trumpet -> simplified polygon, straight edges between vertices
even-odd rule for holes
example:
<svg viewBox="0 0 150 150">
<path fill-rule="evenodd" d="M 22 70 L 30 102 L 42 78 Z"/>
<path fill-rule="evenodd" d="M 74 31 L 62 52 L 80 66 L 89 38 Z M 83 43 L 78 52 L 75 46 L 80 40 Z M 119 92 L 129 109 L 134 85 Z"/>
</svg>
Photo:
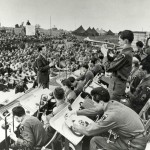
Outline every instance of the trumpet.
<svg viewBox="0 0 150 150">
<path fill-rule="evenodd" d="M 99 43 L 103 45 L 105 45 L 103 44 L 107 45 L 107 48 L 110 49 L 115 49 L 119 47 L 120 47 L 120 46 L 114 43 L 113 43 L 106 41 L 101 41 L 93 40 L 88 37 L 83 40 L 86 41 L 93 43 L 92 44 L 92 46 L 95 46 L 94 43 Z M 108 47 L 108 45 L 110 46 L 112 47 Z"/>
</svg>

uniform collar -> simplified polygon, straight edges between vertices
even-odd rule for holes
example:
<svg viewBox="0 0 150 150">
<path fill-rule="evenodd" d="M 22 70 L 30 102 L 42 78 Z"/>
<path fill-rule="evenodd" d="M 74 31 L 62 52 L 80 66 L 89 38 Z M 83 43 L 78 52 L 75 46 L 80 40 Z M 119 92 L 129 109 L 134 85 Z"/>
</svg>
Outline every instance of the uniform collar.
<svg viewBox="0 0 150 150">
<path fill-rule="evenodd" d="M 146 82 L 146 81 L 150 80 L 150 74 L 149 76 L 144 78 L 142 81 L 142 82 Z"/>
<path fill-rule="evenodd" d="M 131 47 L 127 47 L 123 49 L 122 52 L 130 51 L 131 53 L 133 50 L 133 48 Z"/>
<path fill-rule="evenodd" d="M 56 104 L 57 107 L 61 105 L 66 101 L 62 100 L 61 101 L 57 101 Z"/>
</svg>

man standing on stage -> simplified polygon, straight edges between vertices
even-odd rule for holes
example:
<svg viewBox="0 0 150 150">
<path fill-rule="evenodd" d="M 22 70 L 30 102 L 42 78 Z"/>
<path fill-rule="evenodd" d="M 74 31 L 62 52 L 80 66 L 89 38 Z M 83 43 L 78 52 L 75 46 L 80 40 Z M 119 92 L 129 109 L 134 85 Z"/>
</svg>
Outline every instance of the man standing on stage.
<svg viewBox="0 0 150 150">
<path fill-rule="evenodd" d="M 38 48 L 39 55 L 37 59 L 36 59 L 37 75 L 38 86 L 41 87 L 42 85 L 43 89 L 45 88 L 49 88 L 49 70 L 52 65 L 51 63 L 49 64 L 48 60 L 47 62 L 46 54 L 47 50 L 46 52 L 46 46 L 43 45 Z"/>
<path fill-rule="evenodd" d="M 109 89 L 110 99 L 112 100 L 116 100 L 120 101 L 120 100 L 125 93 L 126 86 L 127 80 L 130 74 L 132 67 L 133 47 L 132 49 L 131 44 L 134 38 L 134 35 L 132 31 L 128 30 L 125 30 L 119 33 L 119 44 L 122 49 L 122 51 L 116 56 L 112 62 L 107 64 L 106 69 L 107 72 L 111 72 L 112 74 L 110 79 L 109 86 L 108 91 Z"/>
</svg>

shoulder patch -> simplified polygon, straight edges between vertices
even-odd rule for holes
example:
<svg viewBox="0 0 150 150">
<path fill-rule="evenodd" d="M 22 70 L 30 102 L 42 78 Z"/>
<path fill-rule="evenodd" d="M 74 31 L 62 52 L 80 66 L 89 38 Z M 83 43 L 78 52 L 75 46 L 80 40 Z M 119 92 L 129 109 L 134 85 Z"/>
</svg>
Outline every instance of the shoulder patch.
<svg viewBox="0 0 150 150">
<path fill-rule="evenodd" d="M 125 58 L 125 54 L 122 54 L 118 56 L 113 60 L 115 61 Z"/>
<path fill-rule="evenodd" d="M 101 118 L 100 121 L 104 121 L 108 116 L 108 114 L 104 114 Z"/>
<path fill-rule="evenodd" d="M 20 132 L 23 132 L 24 130 L 24 126 L 22 125 L 21 124 L 19 128 Z"/>
</svg>

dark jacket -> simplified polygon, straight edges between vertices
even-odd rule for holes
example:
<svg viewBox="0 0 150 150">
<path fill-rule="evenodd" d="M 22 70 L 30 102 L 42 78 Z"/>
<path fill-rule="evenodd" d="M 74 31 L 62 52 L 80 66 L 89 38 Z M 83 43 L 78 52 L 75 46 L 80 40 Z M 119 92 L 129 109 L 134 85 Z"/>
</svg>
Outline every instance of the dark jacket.
<svg viewBox="0 0 150 150">
<path fill-rule="evenodd" d="M 132 59 L 133 55 L 132 53 L 133 49 L 131 48 L 125 48 L 127 49 L 123 49 L 121 53 L 117 55 L 115 59 L 107 66 L 106 71 L 108 72 L 112 72 L 114 76 L 120 76 L 121 79 L 126 80 L 127 80 L 130 74 L 132 67 Z"/>
<path fill-rule="evenodd" d="M 14 147 L 19 149 L 20 148 L 27 148 L 27 150 L 31 150 L 35 149 L 32 147 L 41 147 L 45 145 L 48 140 L 48 137 L 46 132 L 44 128 L 42 123 L 35 117 L 26 115 L 22 122 L 21 123 L 19 128 L 20 132 L 20 139 L 19 137 L 16 143 L 15 141 L 15 145 Z"/>
<path fill-rule="evenodd" d="M 49 82 L 49 70 L 50 66 L 49 68 L 49 63 L 41 54 L 37 59 L 37 76 L 38 80 L 37 78 L 39 84 L 45 84 Z"/>
<path fill-rule="evenodd" d="M 150 97 L 150 76 L 148 77 L 143 79 L 137 87 L 134 93 L 133 94 L 129 93 L 128 93 L 130 98 L 131 106 L 133 109 L 134 110 L 138 113 L 139 113 Z"/>
</svg>

